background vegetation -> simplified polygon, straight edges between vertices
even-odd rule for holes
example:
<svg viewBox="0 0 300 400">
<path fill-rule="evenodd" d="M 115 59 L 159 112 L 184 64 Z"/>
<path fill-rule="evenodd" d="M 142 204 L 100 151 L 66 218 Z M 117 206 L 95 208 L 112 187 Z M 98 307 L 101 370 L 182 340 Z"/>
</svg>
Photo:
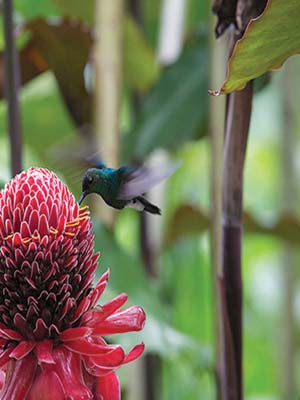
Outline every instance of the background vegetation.
<svg viewBox="0 0 300 400">
<path fill-rule="evenodd" d="M 110 293 L 128 292 L 130 301 L 144 307 L 148 316 L 145 331 L 118 340 L 127 340 L 126 347 L 139 338 L 145 341 L 147 352 L 153 356 L 135 366 L 123 368 L 121 379 L 126 400 L 140 399 L 183 400 L 214 399 L 216 391 L 214 367 L 215 325 L 215 307 L 213 277 L 210 258 L 209 219 L 211 205 L 210 188 L 212 164 L 209 131 L 209 106 L 213 120 L 219 120 L 223 117 L 215 112 L 207 93 L 211 70 L 209 51 L 214 46 L 226 48 L 226 37 L 216 44 L 209 40 L 212 30 L 209 1 L 186 0 L 182 47 L 170 64 L 157 57 L 160 40 L 162 0 L 140 1 L 137 14 L 134 0 L 125 4 L 123 23 L 123 52 L 120 126 L 120 162 L 147 161 L 157 165 L 164 160 L 182 160 L 182 166 L 166 184 L 153 191 L 151 198 L 156 198 L 164 210 L 161 219 L 152 216 L 147 219 L 147 240 L 152 258 L 152 271 L 144 267 L 145 255 L 140 244 L 142 224 L 138 213 L 130 209 L 117 213 L 113 229 L 102 223 L 96 210 L 93 216 L 96 246 L 101 252 L 99 275 L 109 266 L 111 270 Z M 245 397 L 249 400 L 272 400 L 284 398 L 287 384 L 299 398 L 300 386 L 291 377 L 299 375 L 299 340 L 294 339 L 299 326 L 299 273 L 295 267 L 299 260 L 300 224 L 297 210 L 299 167 L 296 156 L 299 145 L 299 115 L 293 104 L 299 104 L 299 91 L 286 89 L 295 87 L 299 60 L 291 59 L 284 68 L 265 79 L 255 92 L 245 171 L 245 234 L 243 244 L 244 315 L 244 375 Z M 22 116 L 24 167 L 39 166 L 52 169 L 68 184 L 78 199 L 80 193 L 82 173 L 88 165 L 81 147 L 90 148 L 95 130 L 93 126 L 93 90 L 95 83 L 93 60 L 95 6 L 93 2 L 58 0 L 16 0 L 14 17 L 19 33 L 17 41 L 22 72 L 21 109 Z M 6 120 L 6 106 L 3 99 L 0 103 L 0 177 L 3 182 L 10 180 L 10 166 Z M 149 377 L 149 360 L 156 366 L 150 375 L 155 394 L 151 398 L 146 388 Z M 225 76 L 226 56 L 217 68 Z M 285 146 L 287 130 L 291 130 L 290 145 Z M 0 93 L 3 97 L 3 72 L 0 76 Z M 291 381 L 287 383 L 285 370 L 290 371 Z M 0 33 L 0 47 L 4 50 L 4 38 Z M 92 145 L 93 154 L 99 151 L 99 145 Z M 292 176 L 290 187 L 285 186 Z M 288 348 L 291 357 L 285 357 Z M 0 60 L 3 66 L 3 53 Z"/>
</svg>

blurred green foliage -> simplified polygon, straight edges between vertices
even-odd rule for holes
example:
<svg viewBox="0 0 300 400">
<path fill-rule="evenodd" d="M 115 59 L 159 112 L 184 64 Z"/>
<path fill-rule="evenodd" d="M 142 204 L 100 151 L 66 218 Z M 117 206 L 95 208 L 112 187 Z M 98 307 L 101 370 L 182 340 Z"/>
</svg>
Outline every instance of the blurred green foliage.
<svg viewBox="0 0 300 400">
<path fill-rule="evenodd" d="M 210 176 L 209 144 L 207 135 L 208 115 L 208 98 L 207 93 L 209 72 L 207 35 L 198 33 L 207 30 L 209 3 L 189 0 L 186 21 L 186 39 L 181 55 L 171 66 L 158 68 L 155 58 L 161 1 L 142 2 L 144 34 L 130 19 L 126 46 L 126 84 L 121 125 L 129 128 L 122 132 L 124 158 L 138 157 L 144 159 L 160 148 L 167 149 L 169 156 L 183 160 L 182 168 L 166 183 L 165 207 L 162 219 L 166 240 L 161 245 L 157 260 L 157 279 L 146 277 L 139 252 L 139 231 L 137 214 L 131 210 L 125 210 L 118 214 L 115 232 L 108 231 L 95 219 L 94 224 L 96 248 L 101 251 L 99 276 L 107 267 L 111 268 L 110 295 L 127 292 L 131 302 L 144 306 L 148 316 L 145 331 L 116 339 L 128 346 L 138 338 L 145 341 L 147 350 L 159 354 L 162 360 L 160 400 L 198 400 L 201 392 L 201 399 L 210 400 L 215 399 L 215 387 L 213 361 L 215 303 L 209 255 L 209 243 L 207 230 L 209 206 Z M 245 387 L 247 399 L 278 399 L 280 369 L 277 332 L 280 331 L 279 307 L 281 302 L 279 257 L 282 243 L 278 238 L 299 238 L 297 218 L 288 221 L 274 233 L 276 222 L 281 214 L 279 136 L 281 132 L 277 99 L 281 94 L 276 78 L 255 96 L 253 118 L 245 174 L 245 202 L 247 211 L 252 214 L 252 235 L 245 235 L 243 260 L 245 291 Z M 78 17 L 92 26 L 93 20 L 93 2 L 57 0 L 17 0 L 15 4 L 19 19 L 24 21 L 43 16 L 53 29 L 42 43 L 48 71 L 35 78 L 22 89 L 21 98 L 25 161 L 25 167 L 36 165 L 53 169 L 66 182 L 78 197 L 81 177 L 61 166 L 59 157 L 54 157 L 50 150 L 76 140 L 79 134 L 73 112 L 66 110 L 66 97 L 74 90 L 80 98 L 83 89 L 91 95 L 85 84 L 83 50 L 87 62 L 90 58 L 89 49 L 57 35 L 61 21 L 58 17 L 64 15 Z M 5 117 L 6 109 L 2 101 L 0 107 L 0 127 L 1 157 L 0 180 L 8 180 L 8 167 Z M 142 92 L 141 111 L 134 119 L 128 110 L 132 110 L 132 96 L 137 90 Z M 68 45 L 72 47 L 72 63 L 66 54 Z M 187 214 L 192 205 L 197 214 Z M 75 65 L 77 54 L 81 64 Z M 82 24 L 75 24 L 76 29 L 81 29 Z M 43 38 L 39 32 L 38 37 L 41 42 Z M 253 220 L 259 225 L 253 228 Z M 49 42 L 57 44 L 50 48 Z M 178 214 L 184 208 L 186 213 Z"/>
</svg>

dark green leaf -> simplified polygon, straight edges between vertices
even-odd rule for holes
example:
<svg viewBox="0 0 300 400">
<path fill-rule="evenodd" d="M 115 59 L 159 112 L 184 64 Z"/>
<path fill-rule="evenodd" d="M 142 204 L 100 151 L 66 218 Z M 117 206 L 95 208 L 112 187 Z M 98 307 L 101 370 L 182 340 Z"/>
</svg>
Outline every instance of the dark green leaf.
<svg viewBox="0 0 300 400">
<path fill-rule="evenodd" d="M 122 335 L 114 337 L 117 341 L 124 344 L 128 347 L 136 342 L 137 337 L 146 343 L 147 351 L 153 351 L 158 353 L 165 357 L 173 356 L 182 351 L 194 352 L 198 352 L 205 366 L 211 361 L 210 356 L 205 348 L 193 338 L 175 329 L 168 324 L 168 316 L 167 309 L 160 300 L 157 288 L 150 279 L 146 278 L 143 266 L 140 261 L 125 252 L 117 243 L 112 233 L 99 223 L 94 223 L 95 239 L 95 246 L 101 253 L 98 277 L 105 271 L 109 265 L 111 271 L 108 288 L 117 294 L 125 291 L 129 296 L 130 302 L 137 304 L 143 307 L 147 315 L 147 320 L 145 328 L 142 332 L 130 336 Z"/>
<path fill-rule="evenodd" d="M 86 29 L 78 24 L 65 20 L 57 24 L 52 24 L 42 19 L 36 19 L 27 24 L 26 28 L 32 34 L 31 43 L 39 52 L 49 69 L 53 71 L 66 104 L 73 118 L 79 126 L 91 122 L 91 97 L 85 88 L 83 72 L 89 57 L 89 53 L 92 45 L 91 33 Z"/>
<path fill-rule="evenodd" d="M 145 91 L 152 85 L 159 75 L 159 71 L 154 52 L 147 44 L 143 35 L 136 22 L 131 18 L 127 17 L 125 20 L 124 30 L 124 74 L 129 85 L 136 90 L 141 91 Z"/>
<path fill-rule="evenodd" d="M 101 252 L 100 263 L 101 274 L 107 267 L 111 267 L 110 287 L 115 291 L 119 293 L 124 291 L 130 295 L 131 301 L 135 301 L 139 300 L 139 304 L 145 308 L 154 312 L 163 313 L 158 297 L 158 294 L 151 280 L 145 276 L 143 264 L 137 259 L 126 253 L 117 243 L 112 233 L 102 225 L 98 223 L 94 223 L 95 239 L 95 248 Z"/>
<path fill-rule="evenodd" d="M 79 24 L 75 24 L 67 20 L 63 20 L 55 24 L 48 22 L 42 18 L 38 18 L 31 21 L 25 25 L 26 32 L 30 34 L 30 39 L 20 52 L 21 77 L 23 85 L 45 71 L 50 70 L 54 73 L 59 88 L 66 105 L 76 125 L 80 126 L 91 122 L 92 106 L 92 98 L 85 88 L 84 77 L 84 69 L 88 60 L 92 42 L 91 34 L 89 30 Z M 0 83 L 0 97 L 3 97 L 4 85 L 4 79 Z M 4 63 L 3 53 L 0 53 L 0 64 Z"/>
<path fill-rule="evenodd" d="M 82 21 L 88 22 L 90 24 L 94 24 L 94 19 L 95 1 L 93 0 L 84 1 L 80 0 L 51 0 L 57 7 L 63 15 L 67 16 L 71 16 L 76 18 Z"/>
<path fill-rule="evenodd" d="M 125 158 L 132 156 L 143 158 L 156 148 L 176 148 L 186 141 L 205 134 L 206 130 L 208 114 L 208 100 L 207 91 L 208 73 L 207 50 L 203 39 L 200 39 L 195 42 L 189 44 L 178 61 L 171 66 L 165 69 L 157 83 L 146 97 L 140 117 L 136 127 L 124 138 Z"/>
<path fill-rule="evenodd" d="M 28 19 L 32 19 L 38 17 L 48 17 L 52 15 L 59 16 L 59 8 L 54 4 L 53 0 L 38 0 L 40 1 L 32 0 L 15 0 L 14 5 L 15 11 L 21 14 L 24 18 Z"/>
<path fill-rule="evenodd" d="M 178 239 L 187 235 L 200 234 L 204 232 L 209 228 L 210 220 L 201 210 L 191 206 L 187 205 L 181 205 L 176 211 L 173 217 L 170 222 L 166 233 L 165 240 L 166 246 L 172 243 Z"/>
<path fill-rule="evenodd" d="M 159 27 L 161 10 L 162 4 L 162 0 L 152 0 L 150 1 L 140 1 L 140 5 L 142 10 L 142 14 L 143 22 L 145 33 L 147 40 L 153 48 L 157 48 L 158 41 Z"/>
</svg>

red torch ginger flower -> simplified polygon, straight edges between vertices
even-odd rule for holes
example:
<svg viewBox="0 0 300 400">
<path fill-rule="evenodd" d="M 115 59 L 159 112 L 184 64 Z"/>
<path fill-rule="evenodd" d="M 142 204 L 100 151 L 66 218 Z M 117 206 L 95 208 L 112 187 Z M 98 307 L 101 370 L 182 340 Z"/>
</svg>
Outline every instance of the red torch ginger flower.
<svg viewBox="0 0 300 400">
<path fill-rule="evenodd" d="M 44 169 L 32 168 L 14 177 L 0 194 L 0 379 L 3 385 L 0 395 L 0 400 L 61 400 L 66 399 L 77 400 L 120 400 L 120 389 L 116 369 L 140 356 L 144 348 L 143 342 L 126 354 L 121 346 L 107 344 L 103 337 L 112 334 L 139 330 L 143 328 L 145 317 L 144 311 L 135 305 L 122 311 L 121 308 L 127 300 L 127 296 L 122 294 L 104 305 L 96 307 L 96 303 L 106 287 L 109 273 L 105 272 L 94 288 L 92 285 L 99 255 L 95 253 L 88 208 L 80 208 L 67 188 L 54 174 Z"/>
</svg>

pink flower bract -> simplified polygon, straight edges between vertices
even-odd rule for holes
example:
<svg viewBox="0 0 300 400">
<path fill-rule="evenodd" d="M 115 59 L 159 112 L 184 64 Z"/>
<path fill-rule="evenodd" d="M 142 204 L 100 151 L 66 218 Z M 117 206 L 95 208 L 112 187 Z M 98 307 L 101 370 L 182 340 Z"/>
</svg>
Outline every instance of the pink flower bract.
<svg viewBox="0 0 300 400">
<path fill-rule="evenodd" d="M 52 173 L 45 169 L 32 168 L 14 177 L 0 194 L 0 361 L 2 389 L 0 395 L 0 400 L 52 400 L 75 399 L 120 400 L 119 380 L 114 371 L 122 365 L 134 360 L 142 354 L 144 347 L 143 343 L 137 345 L 127 355 L 121 346 L 107 343 L 102 336 L 139 330 L 143 328 L 145 317 L 144 311 L 139 307 L 135 306 L 120 310 L 127 300 L 127 294 L 122 294 L 104 305 L 96 305 L 107 284 L 109 272 L 104 273 L 97 284 L 93 287 L 94 273 L 97 267 L 98 254 L 94 254 L 94 245 L 88 208 L 80 208 L 66 186 Z"/>
</svg>

